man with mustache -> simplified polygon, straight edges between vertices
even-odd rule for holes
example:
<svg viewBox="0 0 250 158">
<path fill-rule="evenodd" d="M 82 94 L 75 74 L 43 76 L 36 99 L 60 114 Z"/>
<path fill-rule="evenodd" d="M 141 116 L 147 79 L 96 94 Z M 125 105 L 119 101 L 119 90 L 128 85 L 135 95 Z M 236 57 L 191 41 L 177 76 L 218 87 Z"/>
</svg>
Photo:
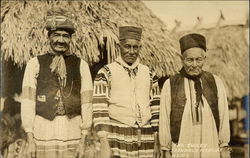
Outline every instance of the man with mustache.
<svg viewBox="0 0 250 158">
<path fill-rule="evenodd" d="M 161 95 L 159 130 L 159 137 L 161 148 L 165 157 L 171 157 L 194 158 L 219 158 L 230 157 L 230 149 L 228 146 L 230 136 L 228 107 L 227 98 L 224 86 L 220 78 L 215 75 L 205 71 L 202 68 L 205 62 L 206 56 L 206 42 L 205 37 L 199 34 L 189 34 L 182 37 L 179 41 L 182 55 L 182 61 L 183 67 L 178 74 L 171 77 L 164 84 Z"/>
<path fill-rule="evenodd" d="M 46 30 L 47 28 L 50 49 L 46 54 L 37 56 L 28 61 L 24 75 L 22 95 L 21 112 L 22 124 L 27 134 L 27 153 L 29 157 L 44 158 L 69 158 L 81 156 L 83 155 L 85 138 L 92 123 L 92 80 L 88 65 L 85 61 L 75 56 L 70 50 L 70 44 L 72 36 L 75 32 L 75 28 L 72 21 L 72 14 L 65 10 L 60 8 L 52 8 L 47 13 Z"/>
<path fill-rule="evenodd" d="M 147 158 L 158 157 L 159 155 L 157 136 L 158 127 L 159 99 L 159 89 L 156 76 L 154 74 L 147 66 L 141 64 L 138 57 L 141 49 L 141 38 L 142 28 L 131 26 L 124 26 L 119 28 L 120 51 L 121 55 L 114 62 L 103 67 L 98 73 L 94 82 L 93 105 L 93 121 L 94 127 L 100 139 L 102 152 L 103 154 L 108 148 L 110 145 L 112 158 Z M 110 157 L 107 155 L 102 154 L 103 157 Z"/>
</svg>

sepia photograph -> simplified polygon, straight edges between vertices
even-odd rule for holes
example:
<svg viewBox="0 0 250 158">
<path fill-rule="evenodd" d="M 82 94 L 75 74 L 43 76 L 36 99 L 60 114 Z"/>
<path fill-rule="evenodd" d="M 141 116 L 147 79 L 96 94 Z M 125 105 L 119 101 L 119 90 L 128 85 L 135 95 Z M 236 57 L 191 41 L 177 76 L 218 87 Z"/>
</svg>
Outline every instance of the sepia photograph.
<svg viewBox="0 0 250 158">
<path fill-rule="evenodd" d="M 178 0 L 174 1 L 166 0 L 159 1 L 147 0 L 5 0 L 1 0 L 1 26 L 0 95 L 0 158 L 249 158 L 249 0 L 224 0 L 218 1 Z"/>
</svg>

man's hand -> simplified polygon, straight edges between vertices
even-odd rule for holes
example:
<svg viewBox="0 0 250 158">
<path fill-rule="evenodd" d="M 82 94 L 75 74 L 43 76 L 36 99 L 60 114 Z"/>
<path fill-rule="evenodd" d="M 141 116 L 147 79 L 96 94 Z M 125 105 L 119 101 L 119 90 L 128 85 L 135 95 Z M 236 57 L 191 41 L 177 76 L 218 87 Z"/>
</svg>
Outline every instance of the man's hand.
<svg viewBox="0 0 250 158">
<path fill-rule="evenodd" d="M 222 147 L 220 150 L 220 152 L 221 158 L 230 158 L 231 157 L 230 154 L 232 149 L 229 147 Z"/>
<path fill-rule="evenodd" d="M 85 141 L 86 135 L 82 135 L 82 136 L 77 149 L 76 150 L 76 154 L 75 152 L 74 158 L 83 158 L 84 157 L 85 147 Z"/>
<path fill-rule="evenodd" d="M 153 158 L 160 158 L 161 154 L 160 150 L 160 146 L 157 144 L 155 144 L 154 147 L 154 153 Z"/>
<path fill-rule="evenodd" d="M 76 152 L 74 156 L 76 158 L 83 158 L 84 156 L 85 147 L 85 143 L 83 142 L 79 142 L 79 145 L 77 149 L 76 148 Z"/>
<path fill-rule="evenodd" d="M 99 157 L 104 158 L 110 158 L 111 156 L 111 151 L 108 140 L 107 138 L 101 138 L 100 140 L 101 146 L 100 147 L 101 151 L 100 154 L 101 156 Z"/>
<path fill-rule="evenodd" d="M 171 158 L 171 153 L 172 152 L 163 150 L 162 152 L 161 150 L 161 158 Z"/>
<path fill-rule="evenodd" d="M 35 142 L 28 142 L 27 150 L 26 153 L 29 158 L 35 158 L 36 156 L 35 152 L 36 154 L 36 146 Z"/>
<path fill-rule="evenodd" d="M 99 131 L 97 134 L 98 138 L 99 136 L 100 142 L 100 158 L 111 158 L 111 151 L 107 137 L 107 132 L 103 131 Z"/>
<path fill-rule="evenodd" d="M 154 151 L 153 158 L 160 158 L 161 153 L 160 148 L 159 139 L 158 138 L 158 134 L 156 131 L 154 134 L 154 141 L 155 139 L 154 147 Z"/>
<path fill-rule="evenodd" d="M 29 132 L 27 134 L 27 146 L 25 152 L 25 156 L 26 154 L 28 158 L 35 158 L 36 156 L 36 145 L 34 141 L 33 134 Z"/>
</svg>

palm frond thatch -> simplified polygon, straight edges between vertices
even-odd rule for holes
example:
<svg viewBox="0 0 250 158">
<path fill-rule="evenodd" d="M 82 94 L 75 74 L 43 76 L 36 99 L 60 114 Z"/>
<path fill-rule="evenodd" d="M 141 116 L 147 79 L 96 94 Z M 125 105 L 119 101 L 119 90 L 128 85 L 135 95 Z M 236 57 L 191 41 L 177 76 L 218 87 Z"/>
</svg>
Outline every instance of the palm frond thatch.
<svg viewBox="0 0 250 158">
<path fill-rule="evenodd" d="M 47 32 L 44 28 L 47 10 L 53 7 L 61 7 L 73 12 L 75 19 L 76 33 L 73 37 L 72 42 L 71 51 L 87 61 L 91 64 L 99 61 L 101 56 L 99 48 L 105 46 L 108 54 L 109 62 L 113 61 L 119 54 L 119 50 L 117 49 L 118 39 L 118 27 L 124 25 L 135 25 L 143 27 L 143 35 L 142 39 L 143 45 L 142 51 L 140 57 L 143 63 L 153 68 L 159 76 L 172 75 L 179 69 L 173 64 L 179 61 L 177 52 L 173 45 L 173 41 L 168 36 L 168 32 L 165 25 L 156 17 L 152 13 L 141 1 L 57 1 L 1 1 L 2 5 L 1 6 L 1 32 L 2 44 L 1 48 L 2 54 L 2 59 L 8 60 L 10 57 L 16 63 L 23 66 L 31 57 L 45 53 L 48 49 Z M 106 44 L 104 44 L 104 39 L 107 39 Z"/>
</svg>

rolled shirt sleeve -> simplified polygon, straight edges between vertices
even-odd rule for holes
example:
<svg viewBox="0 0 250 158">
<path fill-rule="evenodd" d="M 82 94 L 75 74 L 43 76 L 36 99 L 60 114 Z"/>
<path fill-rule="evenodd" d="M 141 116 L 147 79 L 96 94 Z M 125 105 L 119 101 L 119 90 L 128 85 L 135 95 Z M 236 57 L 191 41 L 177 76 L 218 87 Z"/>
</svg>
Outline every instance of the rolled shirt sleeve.
<svg viewBox="0 0 250 158">
<path fill-rule="evenodd" d="M 21 115 L 22 125 L 25 131 L 25 132 L 29 132 L 33 133 L 33 124 L 35 117 L 35 113 L 36 113 L 35 109 L 36 99 L 36 91 L 37 79 L 39 71 L 39 64 L 37 58 L 35 57 L 36 58 L 32 58 L 27 64 L 24 75 L 22 87 L 22 91 L 21 110 Z"/>
<path fill-rule="evenodd" d="M 229 118 L 229 114 L 227 98 L 226 91 L 223 83 L 221 79 L 218 77 L 214 75 L 218 91 L 218 100 L 219 116 L 220 120 L 219 135 L 219 146 L 221 147 L 228 146 L 228 144 L 230 140 L 230 131 Z"/>
<path fill-rule="evenodd" d="M 154 132 L 158 132 L 159 128 L 158 130 L 159 122 L 159 117 L 160 101 L 160 91 L 158 83 L 158 79 L 156 75 L 152 72 L 152 76 L 151 80 L 152 86 L 151 84 L 150 101 L 150 105 L 151 113 L 152 117 L 150 121 L 151 125 L 153 128 Z"/>
<path fill-rule="evenodd" d="M 93 123 L 95 130 L 99 136 L 102 133 L 107 133 L 109 125 L 110 118 L 109 117 L 108 103 L 109 93 L 109 73 L 107 72 L 110 72 L 108 68 L 109 67 L 105 67 L 101 69 L 100 69 L 96 76 L 95 80 L 94 81 L 93 102 Z"/>
<path fill-rule="evenodd" d="M 162 150 L 171 150 L 171 145 L 172 143 L 170 131 L 170 120 L 171 102 L 170 85 L 170 81 L 168 78 L 164 84 L 164 85 L 161 92 L 160 103 L 160 108 L 159 125 L 159 138 L 161 149 Z"/>
<path fill-rule="evenodd" d="M 82 134 L 86 135 L 91 126 L 92 122 L 92 111 L 93 113 L 92 103 L 93 87 L 92 80 L 88 64 L 83 60 L 82 59 L 80 65 L 81 83 L 81 107 L 82 125 L 81 123 Z"/>
</svg>

